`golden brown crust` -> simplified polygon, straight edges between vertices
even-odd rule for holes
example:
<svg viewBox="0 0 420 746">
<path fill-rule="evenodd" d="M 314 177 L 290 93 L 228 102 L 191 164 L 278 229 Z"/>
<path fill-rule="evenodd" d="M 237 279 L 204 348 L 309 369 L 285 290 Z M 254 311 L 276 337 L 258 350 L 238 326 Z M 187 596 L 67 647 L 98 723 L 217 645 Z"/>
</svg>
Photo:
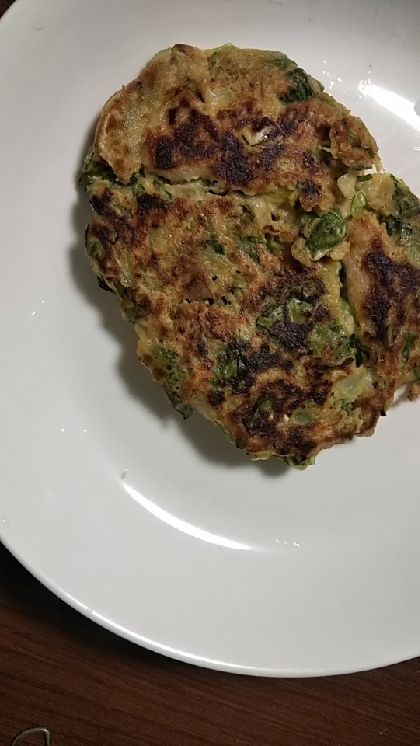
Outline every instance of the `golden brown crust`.
<svg viewBox="0 0 420 746">
<path fill-rule="evenodd" d="M 334 203 L 334 183 L 331 170 L 331 156 L 324 147 L 331 146 L 334 158 L 355 168 L 365 168 L 372 164 L 377 151 L 376 145 L 362 123 L 322 91 L 322 86 L 280 53 L 238 49 L 230 46 L 204 51 L 184 45 L 178 45 L 154 57 L 135 81 L 114 96 L 105 106 L 98 125 L 95 141 L 95 153 L 110 165 L 121 181 L 126 183 L 142 166 L 174 182 L 199 177 L 216 181 L 226 190 L 238 189 L 248 194 L 265 193 L 274 183 L 298 190 L 302 206 L 308 211 L 318 206 L 327 211 Z"/>
</svg>

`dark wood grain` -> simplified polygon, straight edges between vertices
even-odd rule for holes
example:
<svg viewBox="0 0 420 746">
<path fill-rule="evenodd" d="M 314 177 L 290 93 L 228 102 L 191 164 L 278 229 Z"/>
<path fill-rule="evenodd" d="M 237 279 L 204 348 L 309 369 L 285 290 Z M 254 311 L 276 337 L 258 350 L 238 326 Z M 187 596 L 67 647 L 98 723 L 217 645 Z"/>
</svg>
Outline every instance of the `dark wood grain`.
<svg viewBox="0 0 420 746">
<path fill-rule="evenodd" d="M 319 680 L 265 680 L 207 671 L 169 660 L 135 646 L 100 628 L 65 605 L 42 586 L 0 544 L 0 746 L 7 746 L 18 732 L 33 725 L 45 725 L 52 731 L 52 746 L 244 746 L 420 746 L 420 660 L 368 673 Z M 40 736 L 26 739 L 26 746 L 41 746 Z M 0 16 L 12 2 L 0 0 Z"/>
<path fill-rule="evenodd" d="M 208 671 L 166 659 L 114 636 L 70 609 L 42 586 L 0 545 L 0 745 L 5 746 L 18 731 L 35 724 L 49 726 L 53 736 L 52 746 L 135 746 L 237 746 L 404 746 L 417 746 L 420 742 L 420 661 L 415 661 L 368 673 L 318 680 L 266 680 Z"/>
<path fill-rule="evenodd" d="M 4 13 L 12 4 L 13 0 L 0 0 L 0 18 Z"/>
</svg>

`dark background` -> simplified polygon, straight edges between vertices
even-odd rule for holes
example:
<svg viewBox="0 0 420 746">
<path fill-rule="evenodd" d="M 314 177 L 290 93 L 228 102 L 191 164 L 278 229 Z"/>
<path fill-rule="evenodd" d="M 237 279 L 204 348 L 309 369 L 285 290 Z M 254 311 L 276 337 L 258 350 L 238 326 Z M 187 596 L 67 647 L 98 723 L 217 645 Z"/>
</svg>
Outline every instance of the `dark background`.
<svg viewBox="0 0 420 746">
<path fill-rule="evenodd" d="M 8 746 L 17 733 L 32 726 L 48 726 L 52 735 L 51 746 L 208 746 L 404 746 L 420 746 L 420 659 L 372 672 L 318 680 L 267 680 L 208 671 L 166 659 L 123 640 L 100 628 L 65 605 L 35 580 L 0 544 L 0 746 Z M 42 736 L 25 739 L 25 746 L 42 746 Z M 11 4 L 11 0 L 0 0 L 0 16 Z"/>
</svg>

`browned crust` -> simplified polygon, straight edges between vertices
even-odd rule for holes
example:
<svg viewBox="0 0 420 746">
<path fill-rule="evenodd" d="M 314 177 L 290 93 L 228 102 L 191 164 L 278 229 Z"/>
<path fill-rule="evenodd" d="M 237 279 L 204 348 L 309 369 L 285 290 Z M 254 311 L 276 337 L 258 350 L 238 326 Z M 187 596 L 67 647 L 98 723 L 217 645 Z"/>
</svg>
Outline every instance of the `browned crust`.
<svg viewBox="0 0 420 746">
<path fill-rule="evenodd" d="M 301 205 L 308 211 L 318 206 L 327 211 L 334 203 L 334 186 L 328 154 L 323 148 L 331 145 L 336 159 L 357 168 L 365 168 L 372 164 L 377 151 L 376 145 L 362 123 L 323 92 L 321 84 L 307 76 L 313 91 L 308 99 L 287 103 L 287 94 L 294 87 L 291 75 L 298 67 L 290 61 L 284 70 L 274 64 L 280 53 L 228 48 L 204 51 L 183 45 L 177 45 L 153 58 L 135 81 L 113 96 L 103 109 L 96 132 L 95 147 L 97 155 L 109 163 L 121 181 L 126 183 L 142 165 L 174 182 L 198 175 L 216 181 L 227 190 L 238 189 L 250 194 L 262 193 L 276 184 L 299 189 Z M 219 60 L 216 66 L 213 61 L 216 54 Z"/>
</svg>

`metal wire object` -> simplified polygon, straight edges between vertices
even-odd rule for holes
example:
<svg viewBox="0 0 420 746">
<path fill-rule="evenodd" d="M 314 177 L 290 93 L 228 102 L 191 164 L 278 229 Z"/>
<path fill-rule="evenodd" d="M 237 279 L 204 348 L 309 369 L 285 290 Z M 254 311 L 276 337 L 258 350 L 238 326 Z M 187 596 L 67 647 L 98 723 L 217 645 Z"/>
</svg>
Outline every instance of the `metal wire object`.
<svg viewBox="0 0 420 746">
<path fill-rule="evenodd" d="M 44 737 L 44 746 L 51 746 L 51 736 L 50 732 L 47 728 L 43 727 L 36 727 L 28 729 L 23 731 L 14 738 L 10 746 L 16 746 L 25 738 L 31 735 L 42 733 Z"/>
</svg>

